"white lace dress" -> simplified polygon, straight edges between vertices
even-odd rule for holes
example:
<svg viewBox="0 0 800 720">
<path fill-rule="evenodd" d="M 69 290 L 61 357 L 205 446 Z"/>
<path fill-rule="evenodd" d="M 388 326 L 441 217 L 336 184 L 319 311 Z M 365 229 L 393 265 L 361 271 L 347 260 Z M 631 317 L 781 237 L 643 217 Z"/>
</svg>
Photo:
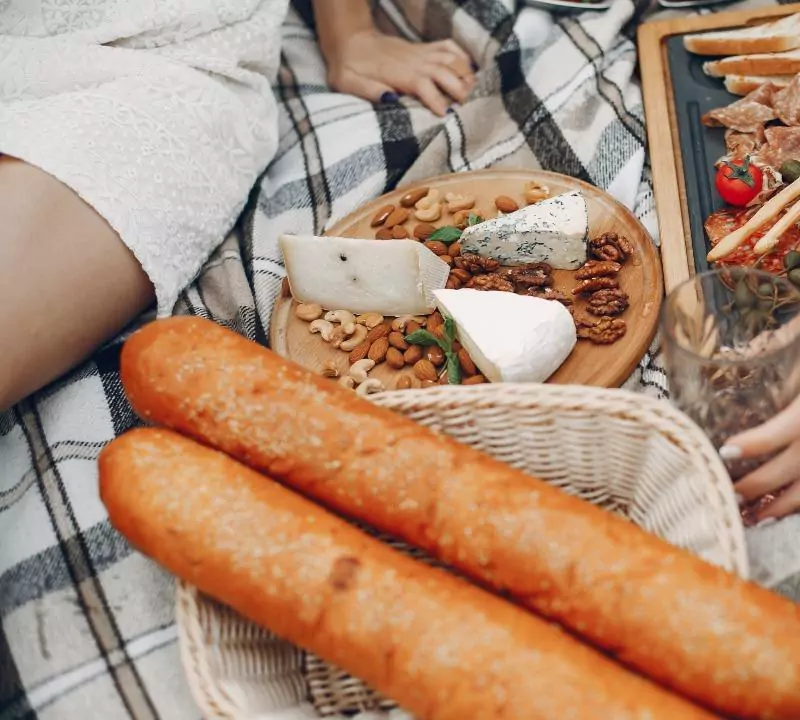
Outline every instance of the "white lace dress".
<svg viewBox="0 0 800 720">
<path fill-rule="evenodd" d="M 176 299 L 235 221 L 255 180 L 271 159 L 277 146 L 277 111 L 271 86 L 280 58 L 280 31 L 288 0 L 0 0 L 0 152 L 38 166 L 73 189 L 109 222 L 137 258 L 156 287 L 159 315 L 169 314 Z"/>
</svg>

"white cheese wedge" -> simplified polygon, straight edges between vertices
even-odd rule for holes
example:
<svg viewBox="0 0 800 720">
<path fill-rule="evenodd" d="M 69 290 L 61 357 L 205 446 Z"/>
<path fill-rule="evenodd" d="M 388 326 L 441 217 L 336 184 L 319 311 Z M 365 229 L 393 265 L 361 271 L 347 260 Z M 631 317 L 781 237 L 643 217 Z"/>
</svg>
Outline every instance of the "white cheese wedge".
<svg viewBox="0 0 800 720">
<path fill-rule="evenodd" d="M 496 259 L 503 265 L 517 265 L 535 262 L 545 262 L 557 269 L 577 269 L 587 261 L 588 212 L 585 199 L 579 190 L 550 198 L 508 214 L 471 226 L 464 230 L 460 241 L 463 253 L 472 253 Z"/>
<path fill-rule="evenodd" d="M 469 289 L 452 290 L 447 289 L 434 292 L 441 312 L 452 317 L 457 327 L 458 338 L 484 376 L 492 382 L 544 382 L 562 365 L 575 347 L 577 340 L 575 325 L 569 312 L 560 302 L 499 291 L 481 291 Z"/>
<path fill-rule="evenodd" d="M 356 313 L 376 312 L 390 316 L 431 314 L 435 308 L 434 290 L 445 287 L 450 269 L 448 265 L 420 243 L 412 240 L 381 241 L 333 237 L 282 235 L 279 240 L 293 297 L 300 303 L 316 303 L 327 309 L 341 309 Z"/>
</svg>

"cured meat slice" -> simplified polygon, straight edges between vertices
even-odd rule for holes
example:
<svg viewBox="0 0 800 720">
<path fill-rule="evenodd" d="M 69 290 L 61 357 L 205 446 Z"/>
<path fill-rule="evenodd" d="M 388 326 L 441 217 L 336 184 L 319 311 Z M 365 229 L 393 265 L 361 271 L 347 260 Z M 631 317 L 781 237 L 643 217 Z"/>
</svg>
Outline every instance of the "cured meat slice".
<svg viewBox="0 0 800 720">
<path fill-rule="evenodd" d="M 800 74 L 798 74 L 788 86 L 775 93 L 773 100 L 773 105 L 777 116 L 786 126 L 800 126 Z"/>
<path fill-rule="evenodd" d="M 754 132 L 742 132 L 728 128 L 725 132 L 725 142 L 727 153 L 726 157 L 720 161 L 735 159 L 743 159 L 746 155 L 751 155 L 761 148 L 765 141 L 764 130 L 760 127 Z"/>
<path fill-rule="evenodd" d="M 777 169 L 787 160 L 800 160 L 800 127 L 771 126 L 765 129 L 765 143 L 752 159 L 760 165 L 767 165 Z"/>
<path fill-rule="evenodd" d="M 726 127 L 744 133 L 755 133 L 767 123 L 778 117 L 772 107 L 774 96 L 780 89 L 770 83 L 761 86 L 746 96 L 725 107 L 711 110 L 702 117 L 703 124 L 712 127 Z"/>
</svg>

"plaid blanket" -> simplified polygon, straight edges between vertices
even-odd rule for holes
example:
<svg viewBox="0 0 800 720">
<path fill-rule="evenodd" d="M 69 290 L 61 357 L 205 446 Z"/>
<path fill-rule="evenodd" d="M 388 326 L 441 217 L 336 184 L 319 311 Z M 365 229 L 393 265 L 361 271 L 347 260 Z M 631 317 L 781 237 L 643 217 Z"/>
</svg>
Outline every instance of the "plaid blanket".
<svg viewBox="0 0 800 720">
<path fill-rule="evenodd" d="M 556 17 L 512 0 L 380 0 L 375 8 L 381 28 L 416 41 L 455 37 L 480 64 L 479 82 L 468 102 L 440 121 L 410 98 L 398 105 L 378 106 L 328 91 L 308 4 L 296 2 L 285 23 L 282 67 L 275 90 L 281 107 L 280 145 L 276 158 L 255 189 L 241 223 L 214 254 L 195 283 L 184 292 L 174 312 L 208 317 L 266 344 L 271 308 L 284 272 L 275 240 L 280 232 L 318 232 L 364 202 L 402 184 L 443 173 L 502 166 L 538 168 L 568 174 L 603 187 L 637 214 L 655 238 L 657 231 L 649 173 L 641 96 L 636 79 L 635 25 L 647 8 L 618 0 L 608 12 Z M 68 376 L 0 417 L 0 720 L 95 718 L 195 718 L 199 716 L 183 677 L 173 613 L 172 579 L 127 545 L 110 526 L 97 492 L 96 457 L 105 443 L 138 423 L 119 386 L 118 357 L 125 332 Z M 666 398 L 667 388 L 656 345 L 643 359 L 626 387 Z M 774 582 L 768 563 L 753 557 L 761 581 Z M 799 577 L 785 581 L 783 590 L 800 596 Z M 775 549 L 761 537 L 763 556 Z"/>
</svg>

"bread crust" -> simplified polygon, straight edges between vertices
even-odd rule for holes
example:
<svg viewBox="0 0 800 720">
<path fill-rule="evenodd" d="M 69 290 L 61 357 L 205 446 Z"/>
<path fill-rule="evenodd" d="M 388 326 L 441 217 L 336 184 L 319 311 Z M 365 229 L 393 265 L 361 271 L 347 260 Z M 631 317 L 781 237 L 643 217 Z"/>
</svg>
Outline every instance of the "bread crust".
<svg viewBox="0 0 800 720">
<path fill-rule="evenodd" d="M 567 717 L 636 720 L 710 719 L 714 716 L 632 674 L 555 627 L 462 580 L 408 558 L 229 457 L 169 431 L 139 428 L 124 435 L 105 448 L 99 460 L 101 495 L 114 525 L 138 548 L 178 576 L 264 627 L 358 676 L 423 719 L 452 720 L 502 718 L 506 720 L 554 720 Z"/>
<path fill-rule="evenodd" d="M 800 52 L 793 51 L 789 53 L 777 54 L 772 53 L 749 55 L 738 55 L 729 57 L 716 61 L 704 63 L 703 69 L 706 74 L 713 77 L 723 77 L 727 75 L 750 76 L 785 76 L 794 75 L 800 71 Z"/>
<path fill-rule="evenodd" d="M 367 402 L 259 346 L 208 321 L 194 318 L 174 318 L 155 322 L 133 334 L 122 351 L 121 371 L 124 388 L 138 415 L 197 438 L 236 457 L 345 515 L 356 517 L 425 550 L 497 590 L 509 591 L 525 606 L 561 623 L 645 674 L 722 713 L 742 718 L 800 719 L 800 610 L 789 601 L 716 568 L 619 518 L 417 424 Z"/>
</svg>

